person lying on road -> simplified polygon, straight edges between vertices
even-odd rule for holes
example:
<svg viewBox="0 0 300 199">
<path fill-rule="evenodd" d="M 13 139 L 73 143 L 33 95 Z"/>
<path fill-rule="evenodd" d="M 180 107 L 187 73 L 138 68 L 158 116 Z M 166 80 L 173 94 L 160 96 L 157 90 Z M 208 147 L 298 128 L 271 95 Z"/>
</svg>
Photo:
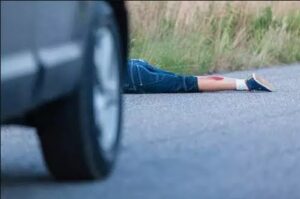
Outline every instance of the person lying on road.
<svg viewBox="0 0 300 199">
<path fill-rule="evenodd" d="M 247 79 L 238 79 L 226 77 L 218 75 L 200 76 L 188 76 L 176 74 L 171 72 L 160 69 L 157 67 L 152 65 L 146 61 L 142 59 L 128 59 L 128 65 L 125 76 L 124 93 L 168 93 L 191 92 L 208 92 L 229 90 L 248 91 L 266 91 L 270 92 L 274 90 L 272 85 L 268 81 L 261 77 L 255 74 L 251 74 L 253 75 Z"/>
</svg>

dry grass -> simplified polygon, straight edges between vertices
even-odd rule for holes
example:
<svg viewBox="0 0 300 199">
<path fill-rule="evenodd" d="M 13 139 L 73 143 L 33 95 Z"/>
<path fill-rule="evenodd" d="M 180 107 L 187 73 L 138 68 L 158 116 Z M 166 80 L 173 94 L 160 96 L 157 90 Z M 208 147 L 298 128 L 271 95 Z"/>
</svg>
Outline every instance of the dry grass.
<svg viewBox="0 0 300 199">
<path fill-rule="evenodd" d="M 146 59 L 155 64 L 176 72 L 191 73 L 201 73 L 243 69 L 283 63 L 288 63 L 300 61 L 300 2 L 295 1 L 285 2 L 281 1 L 249 2 L 225 2 L 201 1 L 197 2 L 179 1 L 151 1 L 145 2 L 133 1 L 127 3 L 130 18 L 131 40 L 131 57 L 142 58 Z"/>
</svg>

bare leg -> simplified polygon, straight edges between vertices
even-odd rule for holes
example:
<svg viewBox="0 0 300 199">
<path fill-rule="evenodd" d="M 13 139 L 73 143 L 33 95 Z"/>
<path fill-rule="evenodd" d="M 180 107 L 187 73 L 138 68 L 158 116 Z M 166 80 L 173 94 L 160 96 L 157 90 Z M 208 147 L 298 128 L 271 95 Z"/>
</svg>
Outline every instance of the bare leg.
<svg viewBox="0 0 300 199">
<path fill-rule="evenodd" d="M 198 82 L 198 87 L 200 91 L 207 92 L 213 91 L 232 90 L 236 90 L 236 79 L 224 77 L 222 76 L 215 75 L 211 76 L 197 76 Z"/>
</svg>

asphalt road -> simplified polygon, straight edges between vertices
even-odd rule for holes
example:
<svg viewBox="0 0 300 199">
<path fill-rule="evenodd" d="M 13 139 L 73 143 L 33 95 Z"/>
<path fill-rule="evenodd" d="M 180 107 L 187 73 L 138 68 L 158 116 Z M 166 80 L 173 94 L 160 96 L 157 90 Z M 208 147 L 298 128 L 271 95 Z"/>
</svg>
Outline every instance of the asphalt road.
<svg viewBox="0 0 300 199">
<path fill-rule="evenodd" d="M 107 181 L 87 183 L 58 183 L 53 181 L 47 172 L 42 159 L 38 143 L 33 129 L 13 126 L 1 128 L 1 199 L 62 199 L 81 198 L 130 199 L 154 199 L 158 198 L 169 199 L 229 198 L 254 199 L 268 198 L 273 199 L 300 199 L 300 65 L 295 65 L 254 71 L 264 76 L 276 85 L 277 91 L 272 93 L 258 92 L 254 93 L 244 92 L 227 92 L 192 94 L 165 94 L 125 95 L 125 115 L 122 149 L 117 165 L 111 177 Z M 253 71 L 228 73 L 230 77 L 245 77 Z"/>
</svg>

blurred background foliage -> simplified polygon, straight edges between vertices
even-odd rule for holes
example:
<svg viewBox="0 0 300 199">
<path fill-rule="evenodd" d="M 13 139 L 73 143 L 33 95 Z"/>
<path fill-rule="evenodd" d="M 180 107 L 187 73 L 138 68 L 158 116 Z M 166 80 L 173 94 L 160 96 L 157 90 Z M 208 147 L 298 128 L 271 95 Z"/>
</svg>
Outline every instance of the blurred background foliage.
<svg viewBox="0 0 300 199">
<path fill-rule="evenodd" d="M 296 1 L 273 1 L 253 2 L 237 1 L 231 2 L 203 1 L 199 2 L 189 1 L 150 1 L 144 2 L 140 1 L 129 1 L 127 4 L 130 21 L 130 58 L 143 58 L 160 67 L 169 70 L 180 73 L 191 74 L 199 74 L 219 72 L 235 70 L 242 70 L 250 68 L 265 67 L 280 64 L 286 64 L 300 61 L 300 2 Z"/>
</svg>

